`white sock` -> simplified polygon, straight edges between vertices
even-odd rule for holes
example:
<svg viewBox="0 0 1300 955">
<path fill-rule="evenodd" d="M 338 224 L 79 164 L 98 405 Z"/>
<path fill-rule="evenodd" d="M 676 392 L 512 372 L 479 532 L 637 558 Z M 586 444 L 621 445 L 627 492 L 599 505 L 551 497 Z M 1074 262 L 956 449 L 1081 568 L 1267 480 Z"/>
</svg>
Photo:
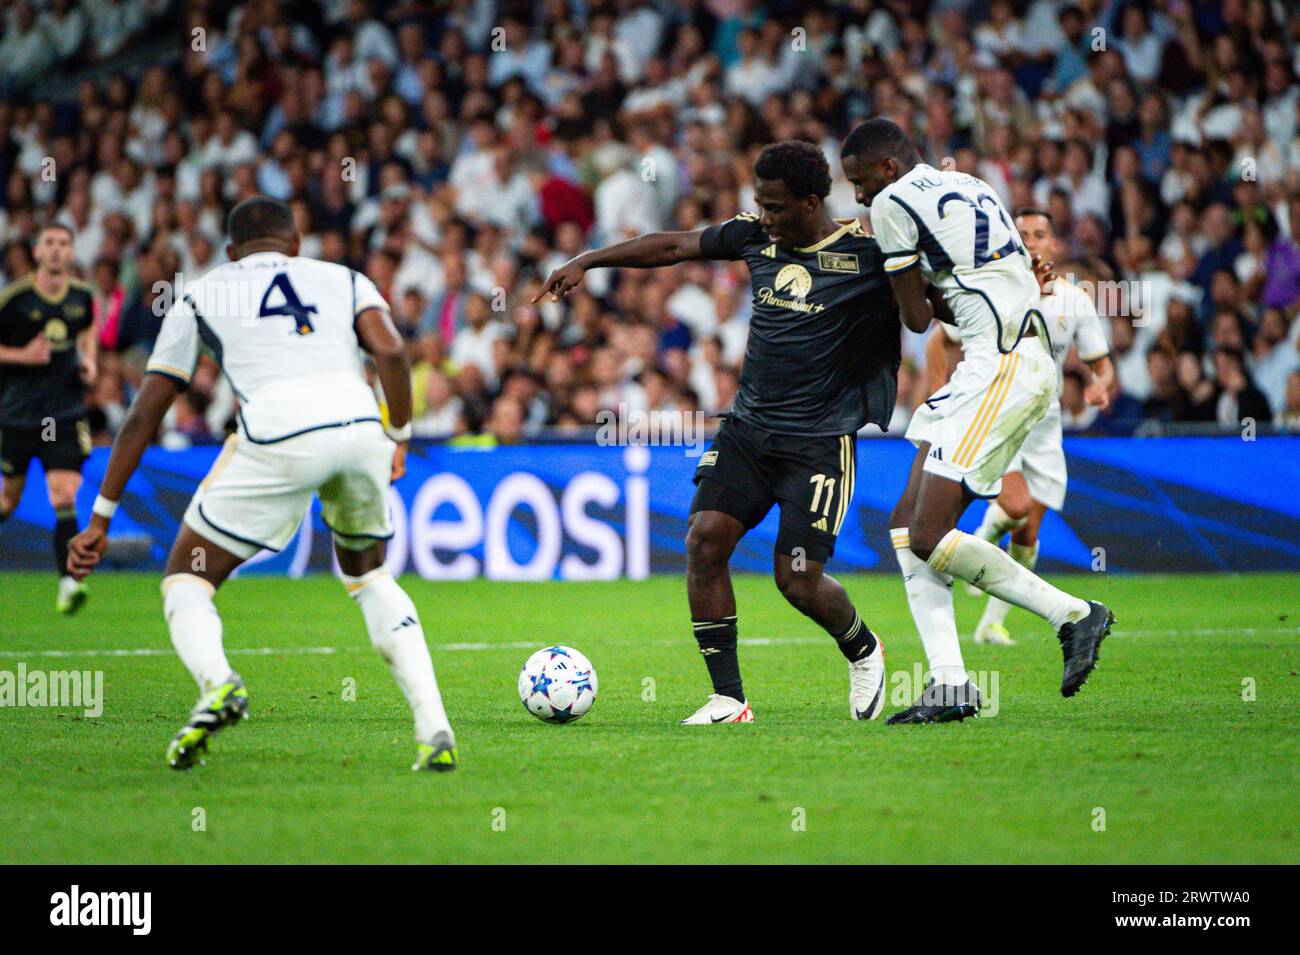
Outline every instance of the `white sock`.
<svg viewBox="0 0 1300 955">
<path fill-rule="evenodd" d="M 996 500 L 991 500 L 985 510 L 981 524 L 975 532 L 975 536 L 992 543 L 998 543 L 1004 534 L 1020 527 L 1025 523 L 1026 518 L 1013 518 L 1009 516 Z"/>
<path fill-rule="evenodd" d="M 190 573 L 168 575 L 162 582 L 163 606 L 173 644 L 183 663 L 198 683 L 201 693 L 207 692 L 225 680 L 233 670 L 224 653 L 222 641 L 222 622 L 212 600 L 215 589 L 211 583 Z"/>
<path fill-rule="evenodd" d="M 988 593 L 1043 617 L 1057 630 L 1067 622 L 1079 621 L 1091 610 L 1086 602 L 1060 591 L 1018 563 L 997 546 L 953 528 L 946 534 L 929 558 L 930 566 L 940 572 L 947 572 L 968 581 Z"/>
<path fill-rule="evenodd" d="M 1010 608 L 1010 604 L 1000 598 L 990 595 L 987 600 L 986 606 L 977 629 L 981 629 L 989 625 L 1002 624 L 1005 620 Z M 1039 546 L 1037 540 L 1033 545 L 1025 546 L 1016 544 L 1013 540 L 1009 548 L 1009 554 L 1014 561 L 1031 572 L 1035 568 L 1039 551 Z"/>
<path fill-rule="evenodd" d="M 343 575 L 343 581 L 350 595 L 361 608 L 373 646 L 384 659 L 412 709 L 417 742 L 427 743 L 439 732 L 452 732 L 443 705 L 431 659 L 417 612 L 410 598 L 384 567 L 357 578 Z"/>
<path fill-rule="evenodd" d="M 889 531 L 903 577 L 910 610 L 927 656 L 930 674 L 939 685 L 965 685 L 968 679 L 958 640 L 951 588 L 951 577 L 935 571 L 910 551 L 910 536 L 907 528 L 894 528 Z"/>
</svg>

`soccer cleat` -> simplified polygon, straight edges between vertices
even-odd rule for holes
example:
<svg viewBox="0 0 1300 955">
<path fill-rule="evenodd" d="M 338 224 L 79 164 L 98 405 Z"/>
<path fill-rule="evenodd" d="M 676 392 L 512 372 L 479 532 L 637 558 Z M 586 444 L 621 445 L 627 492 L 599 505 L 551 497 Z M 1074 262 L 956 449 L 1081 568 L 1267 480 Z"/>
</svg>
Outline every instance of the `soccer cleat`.
<svg viewBox="0 0 1300 955">
<path fill-rule="evenodd" d="M 974 642 L 981 644 L 988 644 L 1010 646 L 1017 642 L 1012 638 L 1008 629 L 1001 623 L 991 623 L 985 624 L 981 623 L 977 628 L 974 635 Z"/>
<path fill-rule="evenodd" d="M 1102 602 L 1088 601 L 1090 609 L 1089 615 L 1079 621 L 1063 625 L 1058 632 L 1064 659 L 1064 668 L 1061 690 L 1062 696 L 1072 697 L 1085 683 L 1098 662 L 1100 644 L 1109 633 L 1115 619 L 1114 614 Z"/>
<path fill-rule="evenodd" d="M 727 723 L 750 723 L 755 720 L 749 704 L 716 693 L 709 695 L 708 701 L 702 707 L 689 717 L 681 721 L 681 725 L 705 725 Z"/>
<path fill-rule="evenodd" d="M 968 581 L 964 581 L 964 588 L 965 592 L 969 597 L 976 598 L 986 596 L 986 592 Z"/>
<path fill-rule="evenodd" d="M 167 758 L 169 765 L 178 770 L 189 769 L 197 763 L 202 765 L 211 736 L 223 727 L 235 724 L 248 716 L 248 694 L 239 675 L 232 672 L 221 684 L 200 697 L 187 722 L 169 744 Z"/>
<path fill-rule="evenodd" d="M 885 669 L 883 644 L 877 636 L 876 646 L 873 652 L 856 661 L 850 661 L 848 665 L 850 682 L 850 712 L 853 719 L 860 720 L 874 720 L 880 715 L 884 704 L 884 695 L 883 690 L 886 673 Z"/>
<path fill-rule="evenodd" d="M 59 586 L 56 601 L 56 610 L 65 615 L 74 615 L 84 604 L 88 595 L 88 588 L 84 581 L 78 581 L 70 576 L 61 576 L 59 582 Z"/>
<path fill-rule="evenodd" d="M 411 768 L 415 771 L 424 771 L 447 772 L 456 769 L 458 762 L 458 751 L 450 732 L 438 732 L 433 738 L 430 744 L 418 744 L 416 761 Z"/>
<path fill-rule="evenodd" d="M 892 715 L 886 721 L 888 725 L 907 724 L 924 724 L 957 721 L 977 716 L 982 702 L 977 688 L 969 680 L 961 686 L 937 684 L 932 677 L 916 702 L 909 708 Z"/>
</svg>

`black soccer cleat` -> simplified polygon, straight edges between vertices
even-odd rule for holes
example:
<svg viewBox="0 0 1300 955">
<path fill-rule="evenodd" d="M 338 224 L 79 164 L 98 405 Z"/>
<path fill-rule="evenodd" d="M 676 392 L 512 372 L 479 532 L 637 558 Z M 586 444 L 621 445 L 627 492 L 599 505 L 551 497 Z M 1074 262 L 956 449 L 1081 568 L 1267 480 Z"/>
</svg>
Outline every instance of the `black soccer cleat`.
<svg viewBox="0 0 1300 955">
<path fill-rule="evenodd" d="M 1108 635 L 1115 620 L 1114 614 L 1102 602 L 1088 601 L 1090 608 L 1089 615 L 1079 621 L 1063 625 L 1058 632 L 1064 659 L 1064 668 L 1061 690 L 1062 696 L 1071 697 L 1081 688 L 1097 665 L 1101 642 Z"/>
<path fill-rule="evenodd" d="M 978 689 L 969 680 L 961 686 L 938 685 L 932 677 L 916 702 L 910 707 L 892 715 L 886 721 L 888 725 L 907 724 L 924 724 L 957 721 L 977 716 L 982 703 Z"/>
</svg>

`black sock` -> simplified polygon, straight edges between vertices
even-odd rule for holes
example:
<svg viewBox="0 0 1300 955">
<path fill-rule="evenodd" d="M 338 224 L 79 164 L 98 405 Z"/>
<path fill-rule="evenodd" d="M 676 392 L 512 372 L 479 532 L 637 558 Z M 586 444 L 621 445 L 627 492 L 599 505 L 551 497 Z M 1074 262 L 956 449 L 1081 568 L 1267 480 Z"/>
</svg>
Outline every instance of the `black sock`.
<svg viewBox="0 0 1300 955">
<path fill-rule="evenodd" d="M 693 620 L 694 634 L 708 669 L 715 692 L 743 703 L 745 699 L 743 692 L 737 653 L 737 617 L 734 615 L 716 620 Z"/>
<path fill-rule="evenodd" d="M 853 622 L 844 633 L 835 637 L 841 651 L 848 661 L 856 661 L 873 653 L 877 645 L 877 639 L 855 611 Z"/>
<path fill-rule="evenodd" d="M 56 522 L 53 534 L 53 544 L 58 576 L 68 576 L 67 563 L 69 542 L 78 533 L 77 518 L 75 507 L 56 510 Z"/>
</svg>

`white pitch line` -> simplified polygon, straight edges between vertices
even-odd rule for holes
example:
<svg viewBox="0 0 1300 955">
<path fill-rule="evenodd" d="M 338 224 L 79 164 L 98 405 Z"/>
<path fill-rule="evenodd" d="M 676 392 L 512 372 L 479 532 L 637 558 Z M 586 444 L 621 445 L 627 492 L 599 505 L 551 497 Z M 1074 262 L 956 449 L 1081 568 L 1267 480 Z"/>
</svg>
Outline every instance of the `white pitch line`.
<svg viewBox="0 0 1300 955">
<path fill-rule="evenodd" d="M 1261 636 L 1300 635 L 1300 627 L 1267 627 L 1263 628 L 1204 628 L 1185 630 L 1167 629 L 1122 630 L 1115 633 L 1111 637 L 1144 637 L 1177 636 L 1205 637 L 1234 635 Z M 0 658 L 61 657 L 154 657 L 175 655 L 175 650 L 163 648 L 135 648 L 131 649 L 97 649 L 75 650 L 68 649 L 0 650 Z M 342 653 L 369 651 L 365 646 L 346 647 L 232 648 L 226 651 L 228 655 L 272 656 L 285 655 L 330 655 Z M 429 645 L 432 651 L 474 651 L 540 648 L 539 641 L 513 641 L 497 643 L 477 642 L 457 642 Z M 739 639 L 739 644 L 747 646 L 778 646 L 826 643 L 826 637 L 757 637 Z M 659 646 L 677 646 L 684 641 L 640 641 L 640 645 Z"/>
<path fill-rule="evenodd" d="M 0 651 L 0 657 L 6 658 L 33 657 L 154 657 L 175 655 L 175 650 L 163 648 L 131 648 L 133 649 L 43 650 L 17 651 L 10 650 Z M 341 652 L 339 648 L 328 647 L 278 648 L 232 648 L 226 650 L 227 655 L 328 655 Z"/>
</svg>

